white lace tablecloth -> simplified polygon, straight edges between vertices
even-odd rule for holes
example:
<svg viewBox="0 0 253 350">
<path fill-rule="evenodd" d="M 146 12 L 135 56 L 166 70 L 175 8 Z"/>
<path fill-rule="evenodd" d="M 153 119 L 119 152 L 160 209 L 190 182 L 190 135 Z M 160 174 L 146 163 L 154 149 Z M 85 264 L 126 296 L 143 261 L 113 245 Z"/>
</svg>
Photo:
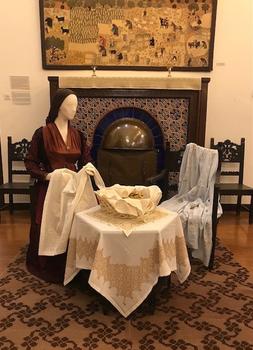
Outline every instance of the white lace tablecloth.
<svg viewBox="0 0 253 350">
<path fill-rule="evenodd" d="M 101 210 L 99 206 L 77 214 L 73 222 L 68 249 L 64 284 L 68 284 L 81 269 L 91 269 L 89 284 L 112 303 L 125 318 L 139 306 L 151 291 L 160 276 L 168 276 L 174 271 L 181 283 L 187 278 L 190 272 L 190 265 L 180 218 L 177 213 L 172 212 L 162 209 L 158 209 L 166 214 L 153 221 L 137 225 L 128 238 L 120 228 L 113 225 L 109 215 L 107 222 L 92 215 Z"/>
</svg>

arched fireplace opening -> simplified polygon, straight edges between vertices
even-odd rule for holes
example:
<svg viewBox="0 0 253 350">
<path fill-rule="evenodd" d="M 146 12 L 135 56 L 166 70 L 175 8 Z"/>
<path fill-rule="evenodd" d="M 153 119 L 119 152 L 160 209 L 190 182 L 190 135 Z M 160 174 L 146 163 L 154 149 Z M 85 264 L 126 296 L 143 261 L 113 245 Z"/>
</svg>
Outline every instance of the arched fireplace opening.
<svg viewBox="0 0 253 350">
<path fill-rule="evenodd" d="M 156 121 L 145 111 L 139 108 L 125 107 L 110 111 L 100 122 L 95 131 L 93 143 L 93 155 L 95 152 L 96 158 L 97 166 L 107 186 L 117 183 L 128 185 L 146 185 L 147 179 L 157 174 L 163 165 L 164 149 L 164 143 L 162 131 Z"/>
<path fill-rule="evenodd" d="M 164 145 L 165 143 L 163 133 L 160 126 L 154 118 L 146 111 L 142 109 L 134 107 L 123 107 L 112 110 L 108 113 L 101 119 L 96 128 L 94 133 L 92 145 L 92 155 L 94 160 L 97 161 L 97 155 L 98 149 L 102 147 L 103 140 L 105 140 L 105 135 L 109 133 L 115 126 L 121 126 L 121 132 L 124 128 L 124 123 L 121 123 L 122 120 L 128 120 L 128 127 L 126 131 L 133 132 L 135 126 L 136 128 L 136 133 L 135 137 L 138 137 L 137 133 L 140 133 L 140 129 L 147 136 L 148 134 L 152 135 L 153 143 L 152 149 L 153 148 L 157 151 L 157 166 L 159 170 L 163 168 L 164 162 Z M 138 149 L 137 145 L 132 145 L 132 149 Z M 124 147 L 120 147 L 127 149 L 127 144 L 125 143 Z M 115 136 L 115 130 L 114 133 Z"/>
</svg>

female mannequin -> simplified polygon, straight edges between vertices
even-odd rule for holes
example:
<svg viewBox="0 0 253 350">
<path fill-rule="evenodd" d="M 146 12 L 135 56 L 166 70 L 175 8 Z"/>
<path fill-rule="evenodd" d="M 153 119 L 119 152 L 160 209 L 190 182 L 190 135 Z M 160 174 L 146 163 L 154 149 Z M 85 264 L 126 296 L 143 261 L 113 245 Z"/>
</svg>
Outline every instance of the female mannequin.
<svg viewBox="0 0 253 350">
<path fill-rule="evenodd" d="M 86 144 L 86 139 L 82 133 L 70 126 L 70 121 L 74 118 L 78 103 L 77 98 L 73 91 L 68 89 L 59 89 L 55 95 L 46 122 L 46 126 L 40 128 L 36 130 L 32 138 L 30 149 L 25 161 L 26 167 L 32 177 L 36 179 L 34 201 L 33 205 L 35 205 L 30 232 L 30 241 L 27 254 L 27 267 L 30 272 L 45 281 L 58 283 L 63 282 L 66 258 L 66 254 L 54 256 L 38 256 L 38 252 L 40 233 L 40 228 L 44 201 L 51 174 L 55 169 L 63 168 L 67 168 L 73 171 L 79 171 L 87 162 L 91 161 L 88 148 Z"/>
</svg>

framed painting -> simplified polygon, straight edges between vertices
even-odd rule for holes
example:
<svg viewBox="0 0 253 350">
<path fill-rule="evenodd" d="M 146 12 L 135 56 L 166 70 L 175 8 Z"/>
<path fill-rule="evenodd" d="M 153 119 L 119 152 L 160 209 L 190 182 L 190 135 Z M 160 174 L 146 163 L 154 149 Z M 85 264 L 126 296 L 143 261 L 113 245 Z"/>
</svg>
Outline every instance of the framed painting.
<svg viewBox="0 0 253 350">
<path fill-rule="evenodd" d="M 98 0 L 40 0 L 40 8 L 41 37 L 42 51 L 42 61 L 44 69 L 88 69 L 95 66 L 99 69 L 146 70 L 162 70 L 169 69 L 187 71 L 212 71 L 217 0 Z"/>
</svg>

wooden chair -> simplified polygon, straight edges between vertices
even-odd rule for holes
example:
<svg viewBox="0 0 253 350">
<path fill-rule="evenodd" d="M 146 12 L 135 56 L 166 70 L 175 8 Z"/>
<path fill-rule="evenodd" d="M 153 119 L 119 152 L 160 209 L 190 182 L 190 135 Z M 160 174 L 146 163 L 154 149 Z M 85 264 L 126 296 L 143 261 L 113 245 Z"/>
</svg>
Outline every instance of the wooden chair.
<svg viewBox="0 0 253 350">
<path fill-rule="evenodd" d="M 249 209 L 249 224 L 253 224 L 253 188 L 243 184 L 244 163 L 245 143 L 245 138 L 241 138 L 241 143 L 239 144 L 234 143 L 229 140 L 225 140 L 224 142 L 219 142 L 216 144 L 214 144 L 214 138 L 211 137 L 210 148 L 217 149 L 219 153 L 220 175 L 226 177 L 236 176 L 238 179 L 237 183 L 230 182 L 228 183 L 223 183 L 220 179 L 216 186 L 216 190 L 220 196 L 225 195 L 236 195 L 237 197 L 236 213 L 239 215 L 241 210 L 242 205 L 241 202 L 242 196 L 250 196 L 251 198 Z M 224 170 L 224 164 L 229 164 L 227 163 L 238 165 L 239 169 L 237 170 Z"/>
<path fill-rule="evenodd" d="M 178 189 L 178 178 L 181 164 L 184 152 L 184 149 L 178 150 L 179 151 L 170 150 L 170 145 L 168 141 L 165 148 L 164 165 L 163 170 L 157 175 L 147 179 L 147 185 L 157 185 L 161 188 L 162 192 L 162 201 L 166 200 L 170 198 L 177 193 Z"/>
<path fill-rule="evenodd" d="M 16 181 L 16 176 L 20 176 L 29 175 L 27 171 L 24 166 L 24 160 L 29 148 L 30 144 L 28 140 L 24 139 L 19 142 L 12 143 L 12 137 L 8 135 L 8 182 L 3 183 L 3 177 L 1 173 L 0 179 L 2 179 L 0 186 L 0 198 L 3 198 L 5 194 L 9 195 L 9 205 L 8 205 L 10 213 L 12 214 L 14 209 L 13 194 L 26 194 L 30 196 L 30 200 L 32 199 L 33 191 L 33 186 L 34 182 L 30 179 L 30 175 L 28 181 L 24 182 Z M 3 199 L 2 208 L 6 206 Z M 2 171 L 2 165 L 1 168 Z"/>
<path fill-rule="evenodd" d="M 167 145 L 167 151 L 165 157 L 165 169 L 166 175 L 163 174 L 162 178 L 166 180 L 166 184 L 163 185 L 163 200 L 169 199 L 178 192 L 178 184 L 176 180 L 178 178 L 182 161 L 184 152 L 184 148 L 177 151 L 171 151 Z M 214 187 L 214 194 L 212 208 L 212 247 L 210 259 L 208 267 L 209 270 L 212 270 L 214 263 L 217 232 L 217 216 L 219 199 L 218 190 L 218 184 L 216 183 Z M 218 182 L 220 165 L 219 164 L 217 172 L 217 177 L 216 182 Z M 157 184 L 155 176 L 151 184 Z M 173 174 L 176 177 L 173 181 Z"/>
</svg>

